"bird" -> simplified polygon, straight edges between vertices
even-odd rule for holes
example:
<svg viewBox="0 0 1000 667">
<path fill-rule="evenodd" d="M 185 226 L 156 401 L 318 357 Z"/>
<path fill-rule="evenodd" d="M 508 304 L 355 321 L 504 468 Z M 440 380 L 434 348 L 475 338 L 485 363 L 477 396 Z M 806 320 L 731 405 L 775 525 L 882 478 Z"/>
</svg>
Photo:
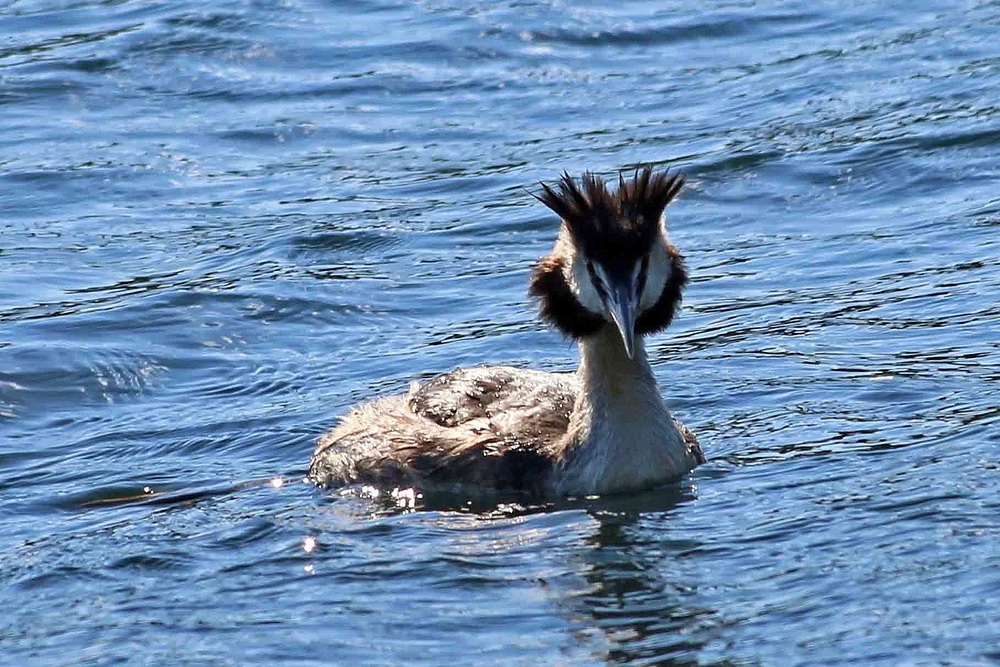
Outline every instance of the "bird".
<svg viewBox="0 0 1000 667">
<path fill-rule="evenodd" d="M 555 246 L 533 267 L 528 292 L 538 303 L 540 318 L 578 344 L 580 359 L 577 372 L 549 372 L 505 366 L 464 367 L 410 386 L 408 393 L 381 397 L 351 409 L 317 443 L 310 463 L 309 480 L 322 487 L 354 485 L 433 492 L 485 494 L 502 493 L 571 497 L 635 492 L 679 480 L 706 459 L 695 435 L 672 415 L 661 394 L 643 342 L 646 336 L 666 329 L 673 320 L 689 277 L 683 257 L 668 238 L 664 211 L 684 185 L 684 175 L 644 166 L 627 177 L 620 171 L 616 188 L 591 171 L 575 178 L 565 172 L 553 186 L 542 182 L 540 193 L 532 195 L 560 218 Z"/>
</svg>

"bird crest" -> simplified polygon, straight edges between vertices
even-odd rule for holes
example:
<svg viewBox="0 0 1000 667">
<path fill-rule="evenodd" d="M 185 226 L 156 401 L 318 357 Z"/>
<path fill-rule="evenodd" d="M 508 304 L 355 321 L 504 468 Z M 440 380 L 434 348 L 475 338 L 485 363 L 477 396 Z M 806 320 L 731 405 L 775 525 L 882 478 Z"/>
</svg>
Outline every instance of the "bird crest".
<svg viewBox="0 0 1000 667">
<path fill-rule="evenodd" d="M 541 194 L 534 196 L 561 218 L 586 256 L 603 263 L 614 264 L 623 261 L 633 261 L 648 252 L 659 231 L 661 218 L 666 207 L 678 194 L 684 183 L 684 178 L 680 173 L 656 172 L 648 166 L 637 170 L 632 178 L 627 179 L 620 172 L 617 190 L 612 191 L 602 179 L 590 172 L 585 172 L 578 181 L 565 172 L 554 188 L 543 182 Z"/>
</svg>

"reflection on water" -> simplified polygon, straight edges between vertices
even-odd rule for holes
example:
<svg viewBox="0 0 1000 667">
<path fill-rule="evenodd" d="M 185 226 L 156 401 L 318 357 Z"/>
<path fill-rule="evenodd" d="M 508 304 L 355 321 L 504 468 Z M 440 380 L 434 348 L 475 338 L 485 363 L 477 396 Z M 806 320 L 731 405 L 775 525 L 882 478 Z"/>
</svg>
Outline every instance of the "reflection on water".
<svg viewBox="0 0 1000 667">
<path fill-rule="evenodd" d="M 696 594 L 691 593 L 692 584 L 676 579 L 668 561 L 683 554 L 683 545 L 635 545 L 621 534 L 629 526 L 603 520 L 593 544 L 589 570 L 585 576 L 592 589 L 576 601 L 580 612 L 590 619 L 585 626 L 597 628 L 606 636 L 609 646 L 606 657 L 612 662 L 655 662 L 672 659 L 693 659 L 706 642 L 703 630 L 715 623 L 716 611 L 699 606 Z"/>
<path fill-rule="evenodd" d="M 642 532 L 641 523 L 648 522 L 669 529 L 670 516 L 677 505 L 694 499 L 675 488 L 646 498 L 629 509 L 602 508 L 589 513 L 596 523 L 593 536 L 587 540 L 581 563 L 588 589 L 560 603 L 583 633 L 598 631 L 603 635 L 605 647 L 601 658 L 613 662 L 640 663 L 685 660 L 693 660 L 709 640 L 708 630 L 717 622 L 717 611 L 704 606 L 698 595 L 698 579 L 688 579 L 686 569 L 675 564 L 702 543 L 694 540 L 672 539 L 668 534 L 652 541 Z"/>
</svg>

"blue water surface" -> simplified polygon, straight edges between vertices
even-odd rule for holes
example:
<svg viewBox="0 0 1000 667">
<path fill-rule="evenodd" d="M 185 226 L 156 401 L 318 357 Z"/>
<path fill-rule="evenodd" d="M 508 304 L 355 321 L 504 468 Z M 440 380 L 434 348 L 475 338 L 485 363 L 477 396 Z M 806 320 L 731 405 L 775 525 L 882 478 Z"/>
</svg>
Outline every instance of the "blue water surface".
<svg viewBox="0 0 1000 667">
<path fill-rule="evenodd" d="M 174 1 L 12 1 L 0 3 L 0 577 L 0 663 L 261 664 L 275 662 L 347 664 L 996 664 L 1000 659 L 1000 3 L 995 2 L 616 2 Z M 698 434 L 710 460 L 679 484 L 637 495 L 524 504 L 323 491 L 302 482 L 314 440 L 352 404 L 462 364 L 502 363 L 565 371 L 575 367 L 575 348 L 540 323 L 524 292 L 530 267 L 552 245 L 558 221 L 529 195 L 539 182 L 590 169 L 608 177 L 641 164 L 682 169 L 689 184 L 670 212 L 670 238 L 686 255 L 693 279 L 674 327 L 649 341 L 654 367 L 670 407 Z"/>
</svg>

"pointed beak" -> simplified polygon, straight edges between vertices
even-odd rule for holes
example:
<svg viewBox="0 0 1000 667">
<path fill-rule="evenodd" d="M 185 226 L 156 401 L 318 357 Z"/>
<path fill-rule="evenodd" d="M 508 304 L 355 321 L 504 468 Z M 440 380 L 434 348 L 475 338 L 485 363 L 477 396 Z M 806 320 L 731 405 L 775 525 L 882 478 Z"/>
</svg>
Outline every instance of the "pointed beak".
<svg viewBox="0 0 1000 667">
<path fill-rule="evenodd" d="M 626 354 L 630 360 L 634 357 L 635 347 L 635 326 L 637 314 L 637 299 L 635 295 L 635 289 L 629 280 L 614 285 L 608 294 L 605 304 L 622 338 Z"/>
</svg>

